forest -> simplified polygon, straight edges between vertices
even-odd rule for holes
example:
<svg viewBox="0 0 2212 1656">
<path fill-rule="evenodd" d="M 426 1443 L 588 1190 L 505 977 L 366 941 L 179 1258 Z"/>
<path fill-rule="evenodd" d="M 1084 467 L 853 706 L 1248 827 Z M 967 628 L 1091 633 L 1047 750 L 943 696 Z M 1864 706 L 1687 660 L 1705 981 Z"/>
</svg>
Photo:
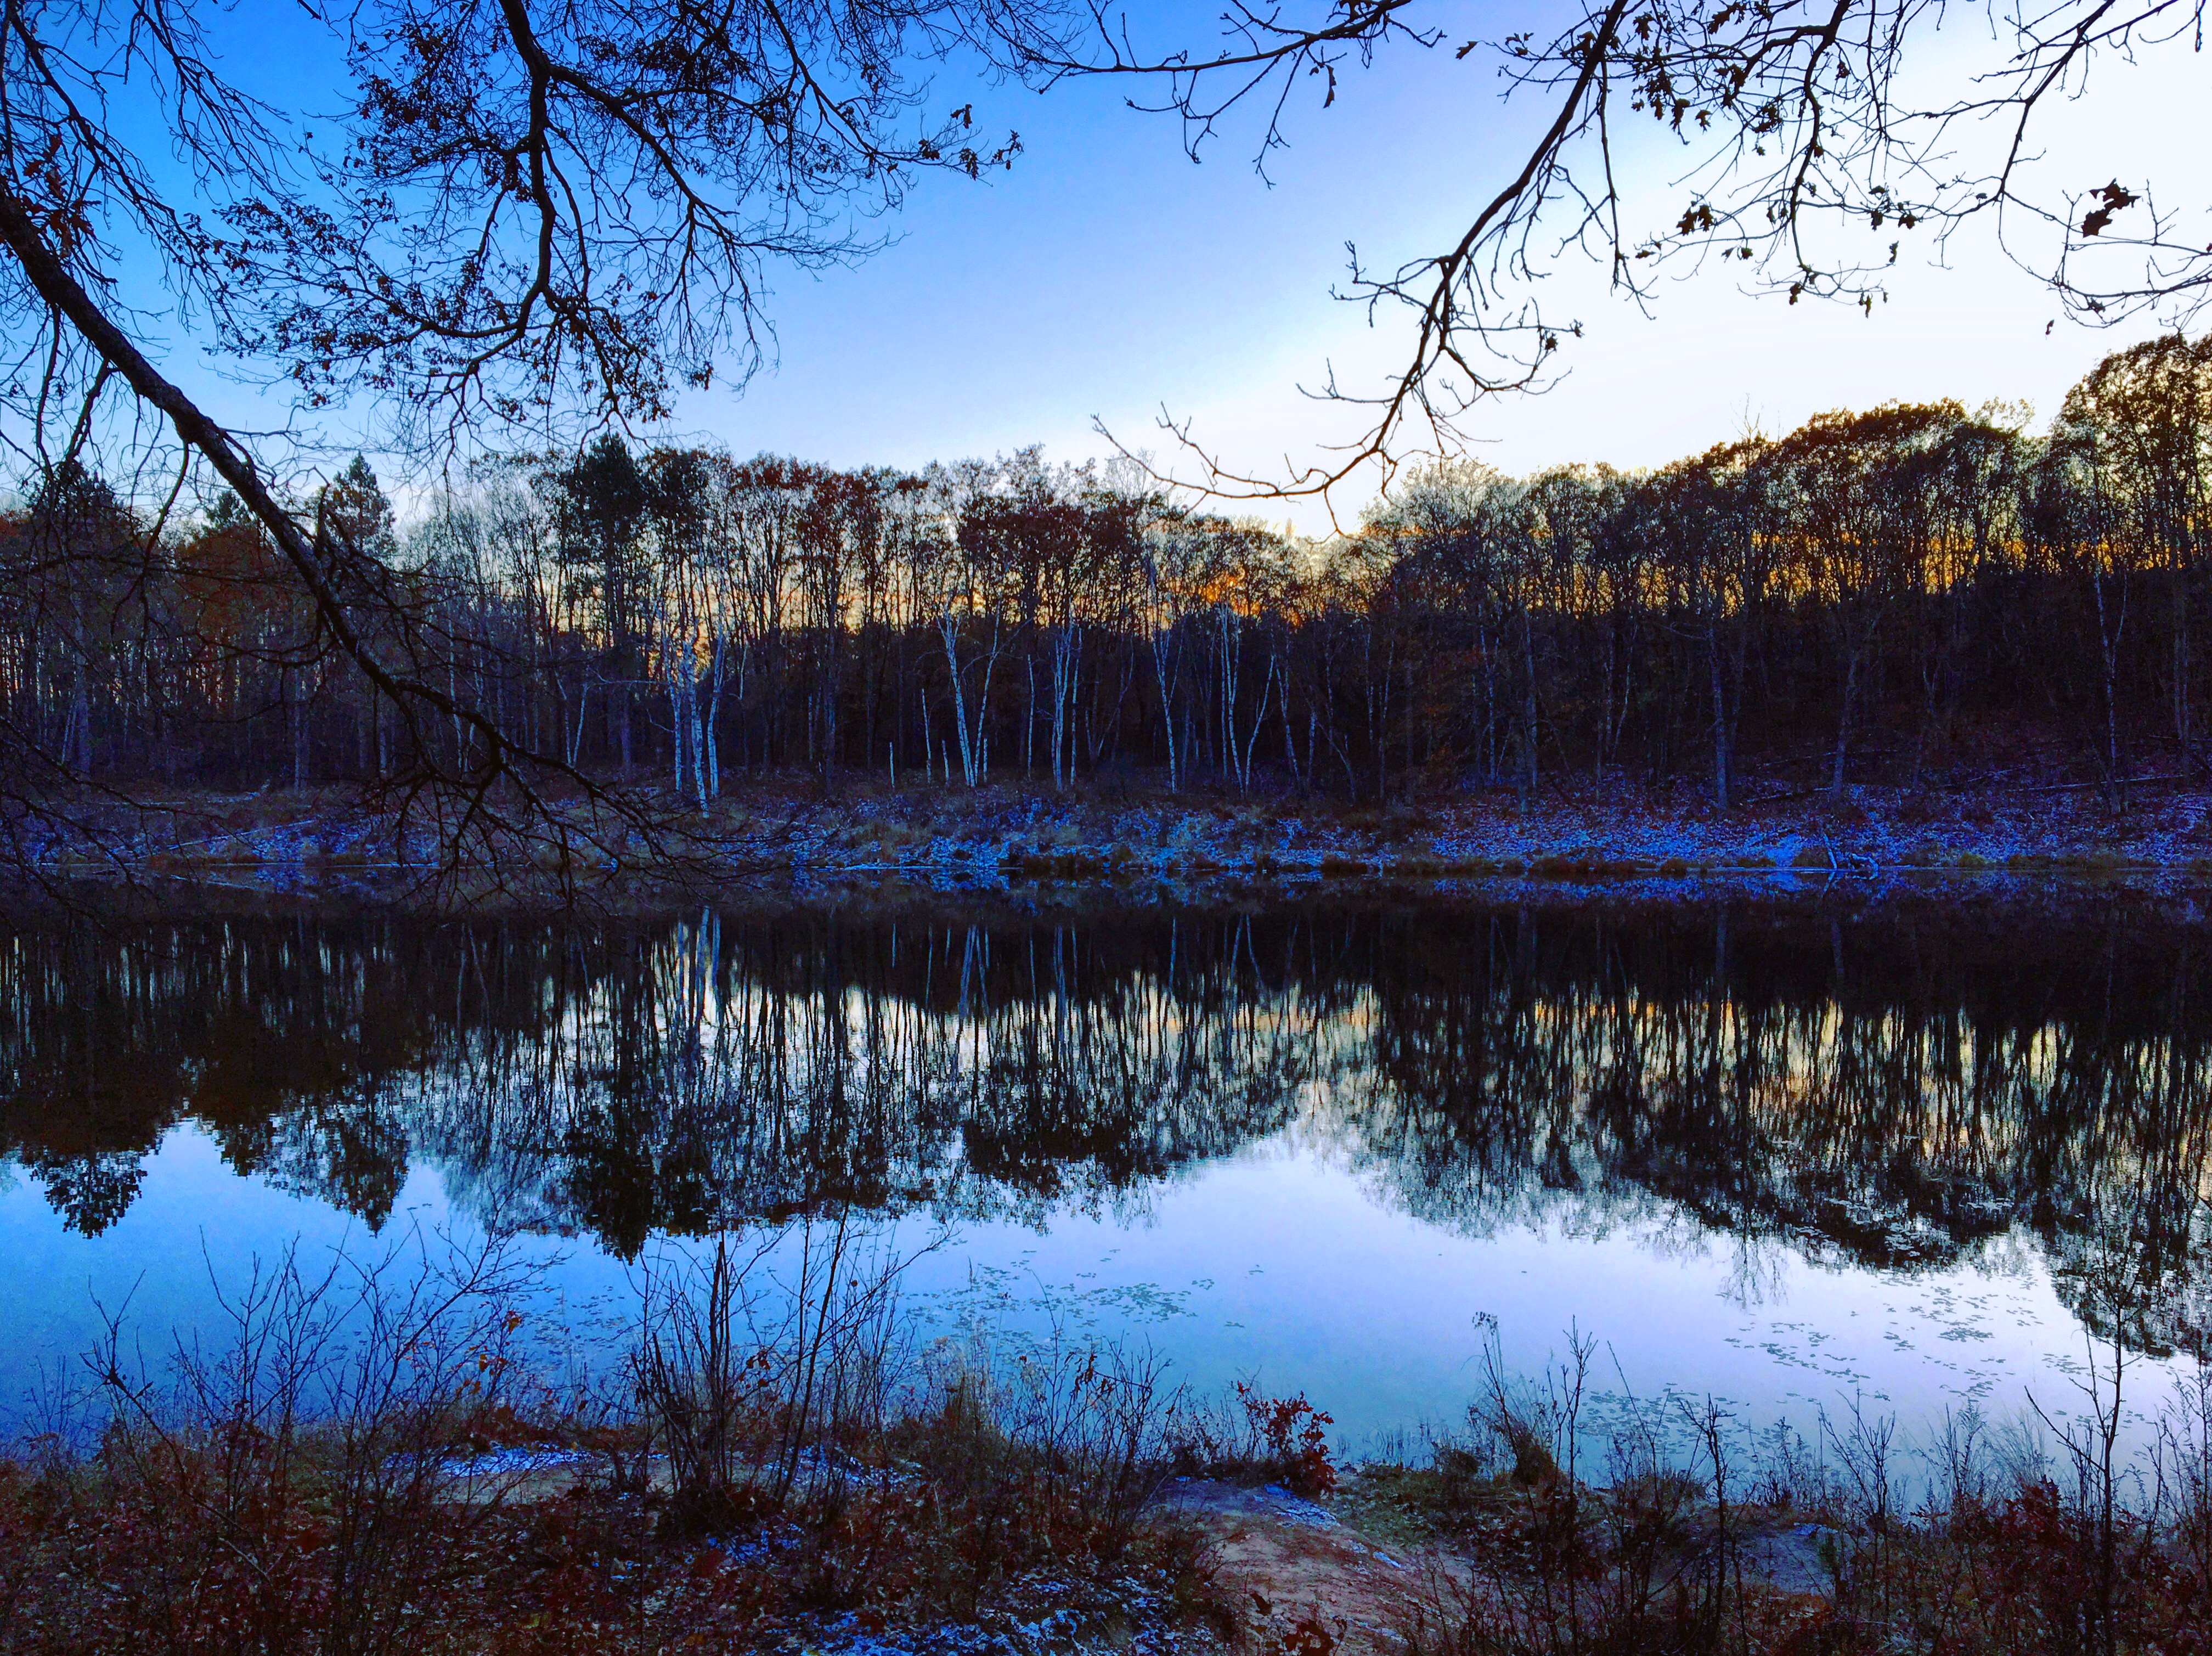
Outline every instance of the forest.
<svg viewBox="0 0 2212 1656">
<path fill-rule="evenodd" d="M 908 472 L 637 444 L 605 434 L 578 452 L 490 459 L 414 500 L 405 526 L 362 458 L 293 504 L 301 521 L 378 572 L 351 603 L 352 625 L 450 698 L 451 717 L 400 721 L 235 496 L 159 502 L 70 459 L 30 472 L 0 528 L 0 673 L 14 793 L 377 783 L 426 762 L 465 770 L 486 729 L 586 776 L 701 810 L 756 775 L 1066 788 L 1101 781 L 1374 801 L 1446 786 L 1530 792 L 1565 774 L 1700 791 L 1722 807 L 1779 794 L 2017 782 L 2095 788 L 2119 809 L 2133 785 L 2201 777 L 2212 760 L 2212 341 L 2172 335 L 2110 356 L 2073 388 L 2045 430 L 2018 407 L 1935 402 L 1820 415 L 1782 437 L 1751 435 L 1648 472 L 1575 465 L 1512 478 L 1467 458 L 1416 469 L 1346 533 L 1310 539 L 1171 495 L 1133 463 L 1054 466 L 1036 449 Z"/>
</svg>

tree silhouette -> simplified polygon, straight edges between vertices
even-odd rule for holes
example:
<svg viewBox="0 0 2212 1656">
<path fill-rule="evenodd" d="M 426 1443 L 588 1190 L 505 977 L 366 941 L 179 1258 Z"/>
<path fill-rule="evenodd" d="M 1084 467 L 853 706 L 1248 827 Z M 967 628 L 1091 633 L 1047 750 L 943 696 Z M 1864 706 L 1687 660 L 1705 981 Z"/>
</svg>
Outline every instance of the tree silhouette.
<svg viewBox="0 0 2212 1656">
<path fill-rule="evenodd" d="M 456 694 L 459 658 L 488 654 L 468 642 L 424 633 L 407 584 L 336 514 L 292 509 L 282 447 L 225 426 L 161 366 L 151 346 L 164 317 L 235 364 L 290 388 L 307 414 L 345 401 L 376 413 L 397 444 L 455 449 L 481 428 L 658 417 L 676 387 L 750 371 L 767 324 L 760 299 L 769 264 L 823 265 L 865 252 L 866 216 L 896 206 L 918 174 L 980 172 L 1012 161 L 1018 138 L 984 141 L 968 107 L 930 113 L 927 70 L 957 52 L 995 59 L 1044 45 L 1049 8 L 989 0 L 799 8 L 683 1 L 556 7 L 501 0 L 453 7 L 393 0 L 320 22 L 346 70 L 333 132 L 226 79 L 227 42 L 193 0 L 18 8 L 0 45 L 0 240 L 10 255 L 0 307 L 15 358 L 3 399 L 10 442 L 46 470 L 109 443 L 135 472 L 172 472 L 172 503 L 198 478 L 234 492 L 316 612 L 318 630 L 392 709 L 400 769 L 380 779 L 383 795 L 432 823 L 450 861 L 550 843 L 567 868 L 574 849 L 652 829 L 647 813 Z M 629 671 L 629 590 L 611 583 L 617 672 Z M 547 789 L 577 791 L 612 823 L 560 807 Z M 176 167 L 150 163 L 145 133 L 166 133 Z"/>
<path fill-rule="evenodd" d="M 1261 164 L 1283 141 L 1285 111 L 1301 84 L 1334 104 L 1340 71 L 1389 52 L 1450 48 L 1470 70 L 1490 69 L 1541 118 L 1534 138 L 1482 172 L 1459 236 L 1425 254 L 1377 266 L 1355 254 L 1339 298 L 1403 321 L 1409 338 L 1396 369 L 1372 387 L 1343 387 L 1331 374 L 1317 393 L 1367 411 L 1363 435 L 1309 465 L 1275 476 L 1232 470 L 1170 418 L 1163 426 L 1197 466 L 1191 482 L 1231 498 L 1329 496 L 1351 479 L 1456 453 L 1464 417 L 1490 399 L 1546 385 L 1580 322 L 1547 314 L 1534 281 L 1564 252 L 1593 253 L 1618 290 L 1648 306 L 1670 266 L 1708 267 L 1788 299 L 1832 298 L 1873 310 L 1901 253 L 1986 222 L 1997 247 L 2045 282 L 2074 316 L 2100 325 L 2155 308 L 2186 328 L 2212 296 L 2212 247 L 2200 210 L 2158 206 L 2149 177 L 2172 178 L 2192 157 L 2130 156 L 2138 184 L 2053 185 L 2036 168 L 2051 111 L 2141 55 L 2201 45 L 2201 0 L 2157 0 L 2130 9 L 2084 0 L 1989 19 L 1990 54 L 1980 58 L 1936 37 L 1948 14 L 1940 0 L 1845 0 L 1693 5 L 1684 0 L 1588 0 L 1496 36 L 1462 37 L 1462 21 L 1418 0 L 1312 0 L 1305 5 L 1229 8 L 1214 52 L 1176 38 L 1147 49 L 1157 30 L 1137 8 L 1101 7 L 1093 35 L 1076 51 L 1030 48 L 1035 71 L 1048 78 L 1097 75 L 1158 90 L 1149 107 L 1180 115 L 1193 156 L 1242 108 L 1257 113 Z M 1669 156 L 1666 186 L 1632 193 L 1631 150 L 1655 143 Z"/>
</svg>

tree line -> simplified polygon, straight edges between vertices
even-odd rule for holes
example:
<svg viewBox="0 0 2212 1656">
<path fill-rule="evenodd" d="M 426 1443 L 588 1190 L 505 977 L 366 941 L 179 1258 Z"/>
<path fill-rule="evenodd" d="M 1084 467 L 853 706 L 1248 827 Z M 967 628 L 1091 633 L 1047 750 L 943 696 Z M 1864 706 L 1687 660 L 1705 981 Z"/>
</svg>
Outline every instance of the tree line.
<svg viewBox="0 0 2212 1656">
<path fill-rule="evenodd" d="M 2206 638 L 2208 490 L 2212 489 L 2212 342 L 2173 335 L 2112 355 L 2072 389 L 2046 432 L 2030 432 L 2025 410 L 1941 402 L 1820 415 L 1784 437 L 1747 436 L 1649 472 L 1568 465 L 1518 478 L 1461 460 L 1413 472 L 1350 533 L 1316 541 L 1169 497 L 1131 467 L 1049 466 L 1038 450 L 903 472 L 599 439 L 578 453 L 490 460 L 428 496 L 406 532 L 363 459 L 293 505 L 298 519 L 381 572 L 354 624 L 447 694 L 451 716 L 400 720 L 236 498 L 153 502 L 70 460 L 33 471 L 0 526 L 0 685 L 14 788 L 369 784 L 430 764 L 467 770 L 486 733 L 700 809 L 763 771 L 975 788 L 1002 781 L 1061 789 L 1103 778 L 1377 801 L 1445 784 L 1534 791 L 1568 776 L 1693 783 L 1723 807 L 1767 794 L 2055 771 L 2100 788 L 2116 807 L 2144 776 L 2200 779 L 2212 758 L 2212 641 Z"/>
</svg>

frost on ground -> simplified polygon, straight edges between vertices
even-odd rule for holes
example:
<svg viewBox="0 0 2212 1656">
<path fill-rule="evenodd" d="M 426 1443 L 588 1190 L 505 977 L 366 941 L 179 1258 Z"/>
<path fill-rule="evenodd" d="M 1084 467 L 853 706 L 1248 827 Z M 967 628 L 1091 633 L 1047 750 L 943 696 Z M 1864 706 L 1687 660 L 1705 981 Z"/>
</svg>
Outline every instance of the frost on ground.
<svg viewBox="0 0 2212 1656">
<path fill-rule="evenodd" d="M 1510 793 L 1448 789 L 1382 807 L 1292 797 L 1103 789 L 1054 794 L 1016 786 L 885 788 L 855 782 L 826 796 L 817 781 L 744 783 L 707 813 L 641 791 L 636 800 L 666 814 L 653 833 L 629 832 L 570 868 L 573 875 L 597 882 L 784 875 L 813 880 L 892 876 L 958 883 L 1243 880 L 1290 882 L 1519 877 L 1605 881 L 1774 874 L 1826 878 L 1900 870 L 2095 874 L 2130 869 L 2212 874 L 2212 794 L 2188 788 L 2141 793 L 2117 811 L 2092 789 L 1992 786 L 1954 792 L 1864 788 L 1771 797 L 1723 812 L 1693 791 L 1649 791 L 1582 777 L 1519 802 Z M 105 825 L 93 840 L 36 847 L 40 860 L 62 872 L 185 875 L 271 887 L 398 876 L 439 868 L 441 848 L 428 830 L 362 813 L 349 795 L 337 790 L 195 797 Z M 528 875 L 546 854 L 538 846 L 495 873 Z"/>
</svg>

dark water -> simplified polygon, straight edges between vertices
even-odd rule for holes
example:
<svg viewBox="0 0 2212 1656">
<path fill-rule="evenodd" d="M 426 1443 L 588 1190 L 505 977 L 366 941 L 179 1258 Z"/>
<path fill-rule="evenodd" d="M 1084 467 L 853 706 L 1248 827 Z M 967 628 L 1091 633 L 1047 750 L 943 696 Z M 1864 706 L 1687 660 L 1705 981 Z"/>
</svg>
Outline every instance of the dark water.
<svg viewBox="0 0 2212 1656">
<path fill-rule="evenodd" d="M 439 924 L 376 916 L 18 919 L 0 947 L 0 1390 L 16 1399 L 89 1337 L 101 1304 L 155 1334 L 205 1318 L 217 1283 L 288 1240 L 360 1250 L 416 1226 L 521 1231 L 581 1322 L 622 1297 L 627 1263 L 662 1239 L 857 1203 L 913 1234 L 949 1222 L 955 1239 L 915 1269 L 916 1304 L 957 1292 L 1052 1299 L 1101 1327 L 1142 1333 L 1204 1385 L 1248 1372 L 1331 1407 L 1351 1437 L 1458 1412 L 1486 1315 L 1517 1361 L 1537 1361 L 1571 1320 L 1608 1343 L 1604 1377 L 1621 1391 L 1715 1393 L 1756 1420 L 1859 1396 L 1917 1420 L 1970 1400 L 1996 1416 L 2055 1399 L 2116 1314 L 2154 1379 L 2211 1327 L 2212 928 L 2186 896 L 2064 890 L 1981 899 L 1927 892 L 1496 906 L 1470 898 L 1347 906 L 978 911 L 939 897 L 864 910 L 690 915 L 657 922 Z"/>
</svg>

